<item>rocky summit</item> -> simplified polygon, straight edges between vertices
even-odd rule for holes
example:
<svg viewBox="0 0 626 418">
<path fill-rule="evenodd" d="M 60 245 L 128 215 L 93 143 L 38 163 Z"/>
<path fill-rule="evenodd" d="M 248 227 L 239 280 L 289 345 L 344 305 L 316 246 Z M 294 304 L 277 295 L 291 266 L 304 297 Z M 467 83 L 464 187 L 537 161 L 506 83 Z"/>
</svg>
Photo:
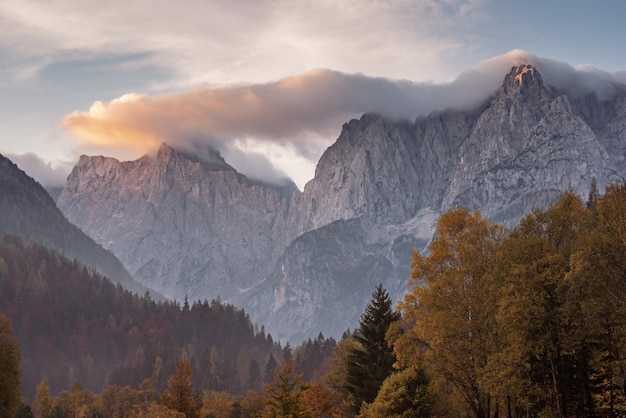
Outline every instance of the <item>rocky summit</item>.
<svg viewBox="0 0 626 418">
<path fill-rule="evenodd" d="M 369 114 L 345 124 L 337 141 L 320 157 L 314 177 L 301 194 L 292 183 L 282 187 L 255 182 L 238 173 L 215 152 L 201 158 L 162 145 L 156 156 L 145 156 L 137 161 L 123 162 L 103 157 L 81 157 L 57 201 L 65 215 L 118 257 L 137 280 L 172 298 L 208 299 L 219 298 L 241 306 L 277 339 L 295 342 L 322 332 L 327 336 L 338 336 L 348 328 L 354 328 L 376 284 L 381 282 L 397 300 L 406 289 L 411 250 L 423 251 L 432 236 L 437 216 L 458 205 L 481 210 L 484 216 L 511 226 L 533 209 L 544 208 L 570 187 L 585 198 L 594 177 L 600 187 L 626 176 L 626 87 L 618 84 L 610 95 L 570 94 L 545 84 L 539 72 L 529 64 L 513 68 L 489 100 L 469 110 L 448 110 L 401 123 Z"/>
</svg>

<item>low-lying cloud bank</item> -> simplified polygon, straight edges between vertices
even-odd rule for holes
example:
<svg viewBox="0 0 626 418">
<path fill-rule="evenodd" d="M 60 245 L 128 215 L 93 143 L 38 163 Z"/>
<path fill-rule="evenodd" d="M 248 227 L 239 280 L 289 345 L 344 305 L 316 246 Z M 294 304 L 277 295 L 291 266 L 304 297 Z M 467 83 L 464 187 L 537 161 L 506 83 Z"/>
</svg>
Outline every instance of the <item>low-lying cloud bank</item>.
<svg viewBox="0 0 626 418">
<path fill-rule="evenodd" d="M 537 56 L 521 50 L 514 50 L 506 54 L 482 62 L 476 68 L 463 72 L 451 83 L 439 84 L 398 81 L 322 69 L 264 84 L 213 86 L 203 86 L 183 93 L 151 97 L 146 95 L 128 94 L 107 103 L 95 102 L 88 111 L 77 111 L 65 117 L 62 124 L 79 142 L 81 151 L 129 158 L 153 150 L 162 142 L 191 151 L 200 146 L 209 146 L 219 150 L 239 171 L 261 180 L 275 181 L 286 173 L 293 178 L 299 173 L 281 166 L 266 152 L 268 148 L 283 149 L 286 153 L 311 162 L 307 173 L 300 173 L 303 179 L 312 177 L 314 164 L 325 148 L 335 139 L 343 122 L 366 113 L 378 113 L 390 118 L 412 120 L 418 116 L 450 108 L 466 109 L 488 98 L 500 85 L 504 76 L 513 66 L 528 62 L 539 70 L 547 84 L 573 95 L 595 92 L 600 95 L 610 94 L 614 83 L 626 83 L 626 72 L 610 73 L 588 66 L 575 68 L 565 63 Z"/>
<path fill-rule="evenodd" d="M 30 152 L 22 154 L 9 153 L 3 154 L 8 158 L 15 163 L 18 167 L 45 187 L 59 187 L 64 185 L 68 174 L 74 165 L 70 162 L 64 161 L 56 161 L 55 164 L 45 161 L 35 154 Z"/>
</svg>

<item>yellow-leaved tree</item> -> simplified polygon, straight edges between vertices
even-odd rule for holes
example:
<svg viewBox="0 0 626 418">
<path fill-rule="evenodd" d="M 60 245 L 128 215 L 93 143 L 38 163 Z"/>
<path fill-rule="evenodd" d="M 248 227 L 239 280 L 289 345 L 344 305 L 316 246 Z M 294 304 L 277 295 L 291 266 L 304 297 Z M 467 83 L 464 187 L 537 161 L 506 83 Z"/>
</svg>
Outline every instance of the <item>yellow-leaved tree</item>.
<svg viewBox="0 0 626 418">
<path fill-rule="evenodd" d="M 194 391 L 191 376 L 191 366 L 189 362 L 182 359 L 178 359 L 175 373 L 168 380 L 168 386 L 161 396 L 161 400 L 164 406 L 172 410 L 180 412 L 185 414 L 186 418 L 200 418 L 201 402 L 200 395 Z"/>
<path fill-rule="evenodd" d="M 399 364 L 405 367 L 409 366 L 420 367 L 423 362 L 432 378 L 432 386 L 453 410 L 455 404 L 460 412 L 468 411 L 477 418 L 489 417 L 497 406 L 483 386 L 483 379 L 488 360 L 496 346 L 495 323 L 496 309 L 493 277 L 489 272 L 494 264 L 494 253 L 504 236 L 504 229 L 495 223 L 491 225 L 477 212 L 471 212 L 462 208 L 449 211 L 442 216 L 437 223 L 435 236 L 428 248 L 428 256 L 413 252 L 411 281 L 411 291 L 400 305 L 404 320 L 410 325 L 394 344 Z"/>
</svg>

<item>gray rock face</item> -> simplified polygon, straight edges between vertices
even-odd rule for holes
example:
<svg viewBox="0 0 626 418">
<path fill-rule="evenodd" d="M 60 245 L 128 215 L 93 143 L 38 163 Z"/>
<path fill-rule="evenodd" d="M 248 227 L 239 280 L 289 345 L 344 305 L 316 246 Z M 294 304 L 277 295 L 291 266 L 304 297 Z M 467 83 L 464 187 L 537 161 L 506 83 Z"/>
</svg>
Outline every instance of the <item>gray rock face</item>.
<svg viewBox="0 0 626 418">
<path fill-rule="evenodd" d="M 393 122 L 372 114 L 346 123 L 336 143 L 328 148 L 318 163 L 315 176 L 301 192 L 254 183 L 234 171 L 217 154 L 202 162 L 163 146 L 157 156 L 124 163 L 102 157 L 82 157 L 59 198 L 59 205 L 68 218 L 114 252 L 139 280 L 171 297 L 212 298 L 219 296 L 240 305 L 277 338 L 297 343 L 320 332 L 335 336 L 356 325 L 375 285 L 381 281 L 396 299 L 406 290 L 411 250 L 423 251 L 432 236 L 437 217 L 447 209 L 463 204 L 509 226 L 533 209 L 544 208 L 570 187 L 585 198 L 594 177 L 600 187 L 626 174 L 626 86 L 616 86 L 613 96 L 600 98 L 594 95 L 569 97 L 545 85 L 535 68 L 525 65 L 513 68 L 491 100 L 470 111 L 444 111 L 410 122 Z"/>
<path fill-rule="evenodd" d="M 544 86 L 539 74 L 532 66 L 520 66 L 508 74 L 502 87 L 487 110 L 480 117 L 475 128 L 460 150 L 460 161 L 453 170 L 442 204 L 442 211 L 460 205 L 479 210 L 486 216 L 492 216 L 517 197 L 544 190 L 563 190 L 571 187 L 582 194 L 588 191 L 591 178 L 596 177 L 600 184 L 605 184 L 617 177 L 605 149 L 591 129 L 579 116 L 575 115 L 566 96 L 552 96 Z M 515 216 L 506 223 L 511 224 L 518 220 Z"/>
<path fill-rule="evenodd" d="M 259 272 L 269 271 L 289 241 L 286 219 L 291 193 L 298 193 L 296 189 L 281 189 L 253 182 L 238 173 L 217 156 L 207 161 L 196 160 L 163 144 L 155 156 L 145 156 L 134 162 L 120 162 L 111 158 L 82 156 L 70 175 L 57 203 L 72 221 L 80 226 L 105 247 L 113 251 L 136 279 L 167 296 L 181 300 L 186 294 L 192 299 L 221 297 L 227 299 L 256 284 L 259 279 Z"/>
</svg>

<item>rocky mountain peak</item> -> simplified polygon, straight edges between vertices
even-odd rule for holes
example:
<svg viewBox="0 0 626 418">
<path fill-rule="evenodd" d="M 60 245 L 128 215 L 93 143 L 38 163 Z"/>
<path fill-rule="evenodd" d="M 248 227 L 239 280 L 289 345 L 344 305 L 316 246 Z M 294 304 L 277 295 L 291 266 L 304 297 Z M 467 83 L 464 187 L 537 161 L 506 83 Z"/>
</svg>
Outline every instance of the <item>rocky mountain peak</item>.
<svg viewBox="0 0 626 418">
<path fill-rule="evenodd" d="M 543 80 L 540 74 L 532 65 L 527 64 L 523 64 L 516 67 L 512 67 L 511 71 L 507 74 L 503 83 L 502 89 L 506 96 L 511 97 L 518 95 L 526 96 L 533 95 L 540 95 L 544 89 L 544 85 Z"/>
<path fill-rule="evenodd" d="M 157 154 L 156 156 L 157 160 L 167 159 L 171 157 L 174 152 L 173 148 L 170 147 L 167 143 L 163 142 L 162 142 L 158 149 Z"/>
<path fill-rule="evenodd" d="M 172 163 L 174 164 L 199 163 L 206 169 L 210 171 L 235 171 L 235 169 L 226 162 L 218 151 L 210 147 L 200 147 L 192 151 L 178 150 L 163 142 L 158 149 L 155 159 L 158 163 L 165 164 Z"/>
</svg>

